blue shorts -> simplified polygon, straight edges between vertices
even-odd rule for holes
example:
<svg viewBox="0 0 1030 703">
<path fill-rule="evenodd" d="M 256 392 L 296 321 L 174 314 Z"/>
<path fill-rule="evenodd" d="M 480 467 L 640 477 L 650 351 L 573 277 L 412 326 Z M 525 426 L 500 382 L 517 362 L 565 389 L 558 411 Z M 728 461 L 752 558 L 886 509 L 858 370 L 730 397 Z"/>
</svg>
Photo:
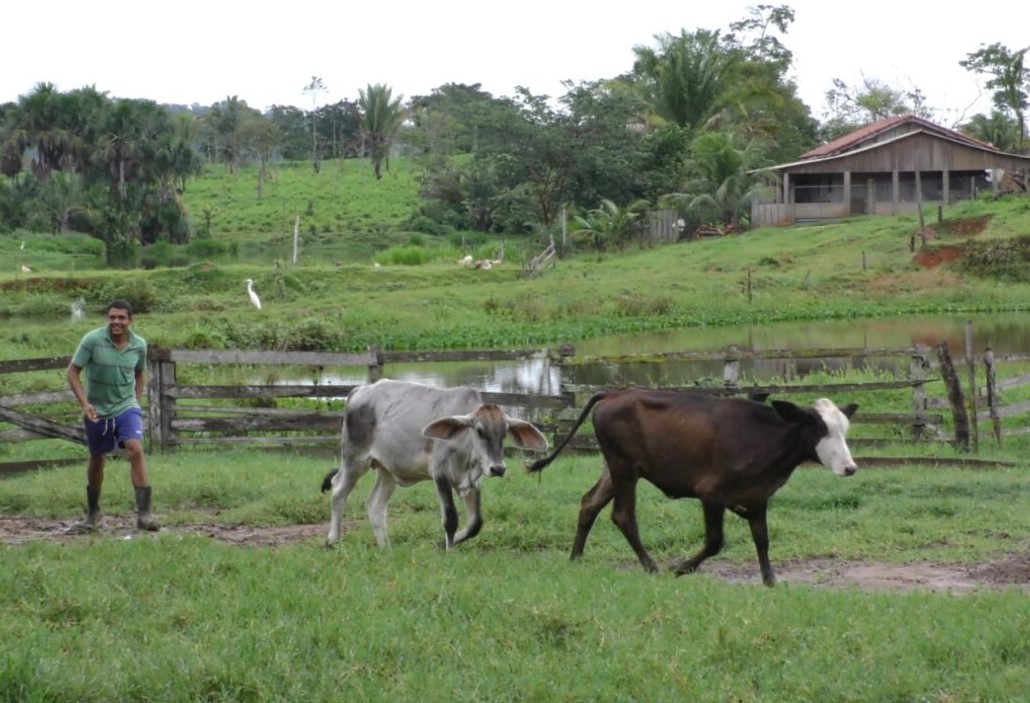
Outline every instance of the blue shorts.
<svg viewBox="0 0 1030 703">
<path fill-rule="evenodd" d="M 84 419 L 84 424 L 89 452 L 91 456 L 107 454 L 113 451 L 117 447 L 124 448 L 126 440 L 136 439 L 142 442 L 144 437 L 143 428 L 142 411 L 138 408 L 130 408 L 114 418 L 100 419 L 95 422 Z"/>
</svg>

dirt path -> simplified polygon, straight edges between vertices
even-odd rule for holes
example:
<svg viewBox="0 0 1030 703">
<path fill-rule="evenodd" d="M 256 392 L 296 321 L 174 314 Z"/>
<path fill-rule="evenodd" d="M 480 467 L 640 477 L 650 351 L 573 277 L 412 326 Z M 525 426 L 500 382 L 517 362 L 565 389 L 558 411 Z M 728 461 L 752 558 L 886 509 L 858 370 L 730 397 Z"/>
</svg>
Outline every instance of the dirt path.
<svg viewBox="0 0 1030 703">
<path fill-rule="evenodd" d="M 829 559 L 820 559 L 774 562 L 778 582 L 810 584 L 834 588 L 855 587 L 880 591 L 901 591 L 924 590 L 958 593 L 1014 587 L 1030 593 L 1030 549 L 1024 552 L 1005 556 L 995 561 L 976 565 L 953 565 L 926 563 L 892 564 L 865 562 L 845 562 Z M 272 547 L 322 540 L 326 527 L 323 523 L 277 527 L 212 524 L 182 525 L 164 529 L 161 534 L 188 534 L 206 536 L 225 543 L 242 546 Z M 0 517 L 0 543 L 17 545 L 39 540 L 67 542 L 89 538 L 65 533 L 74 522 L 32 518 Z M 701 572 L 715 575 L 734 583 L 759 583 L 756 564 L 729 564 L 716 558 L 705 563 Z M 154 537 L 136 530 L 132 516 L 105 516 L 102 535 L 114 539 L 137 539 Z"/>
</svg>

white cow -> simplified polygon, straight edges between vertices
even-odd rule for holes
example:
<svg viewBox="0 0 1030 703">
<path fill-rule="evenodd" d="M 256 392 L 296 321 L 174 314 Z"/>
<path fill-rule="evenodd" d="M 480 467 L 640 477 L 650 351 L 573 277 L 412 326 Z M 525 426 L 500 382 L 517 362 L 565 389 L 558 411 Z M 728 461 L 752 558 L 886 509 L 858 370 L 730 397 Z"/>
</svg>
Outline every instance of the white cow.
<svg viewBox="0 0 1030 703">
<path fill-rule="evenodd" d="M 367 512 L 379 546 L 390 546 L 386 527 L 387 505 L 396 488 L 432 479 L 437 487 L 448 549 L 477 535 L 483 525 L 480 511 L 481 481 L 484 476 L 503 476 L 506 470 L 503 453 L 503 439 L 509 435 L 518 447 L 546 452 L 548 441 L 533 424 L 507 416 L 497 405 L 482 402 L 480 391 L 465 387 L 443 389 L 416 383 L 383 380 L 354 388 L 348 398 L 342 433 L 341 466 L 325 476 L 321 491 L 332 489 L 332 517 L 326 543 L 329 547 L 339 540 L 341 516 L 352 489 L 370 467 L 378 470 L 377 481 L 367 500 Z M 465 501 L 468 525 L 457 533 L 458 517 L 453 495 L 455 489 Z"/>
</svg>

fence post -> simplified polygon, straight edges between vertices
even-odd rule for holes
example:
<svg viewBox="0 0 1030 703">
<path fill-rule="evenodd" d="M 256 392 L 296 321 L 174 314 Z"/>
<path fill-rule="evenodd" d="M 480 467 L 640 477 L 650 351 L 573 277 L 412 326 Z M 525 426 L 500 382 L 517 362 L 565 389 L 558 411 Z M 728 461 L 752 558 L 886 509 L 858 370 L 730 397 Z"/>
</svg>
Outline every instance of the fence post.
<svg viewBox="0 0 1030 703">
<path fill-rule="evenodd" d="M 152 448 L 156 448 L 161 453 L 172 450 L 174 437 L 171 427 L 171 423 L 176 411 L 176 397 L 165 394 L 168 388 L 176 385 L 176 363 L 170 360 L 169 350 L 150 348 L 148 356 L 148 431 Z"/>
<path fill-rule="evenodd" d="M 922 344 L 917 344 L 915 353 L 911 356 L 910 373 L 910 379 L 913 383 L 912 411 L 913 415 L 912 436 L 914 440 L 924 439 L 926 427 L 926 412 L 927 400 L 925 384 L 929 367 L 928 348 Z"/>
<path fill-rule="evenodd" d="M 368 347 L 368 352 L 375 356 L 374 361 L 368 365 L 368 382 L 373 383 L 383 378 L 384 372 L 384 364 L 382 358 L 382 348 L 378 345 L 372 345 Z"/>
<path fill-rule="evenodd" d="M 974 452 L 979 454 L 979 437 L 977 413 L 977 397 L 976 374 L 975 355 L 973 346 L 972 331 L 973 322 L 967 320 L 965 327 L 965 341 L 967 365 L 969 374 L 969 401 L 970 409 L 969 413 L 972 421 L 972 437 Z"/>
<path fill-rule="evenodd" d="M 996 378 L 996 369 L 992 350 L 988 347 L 985 352 L 984 360 L 986 371 L 986 380 L 987 402 L 994 432 L 998 446 L 1001 447 L 1001 422 L 998 407 L 997 387 Z"/>
<path fill-rule="evenodd" d="M 740 361 L 738 356 L 739 350 L 736 345 L 730 345 L 726 350 L 726 356 L 724 364 L 723 379 L 725 387 L 735 387 L 739 384 L 740 376 Z"/>
<path fill-rule="evenodd" d="M 947 347 L 947 342 L 942 340 L 937 347 L 942 374 L 948 393 L 955 425 L 955 443 L 958 448 L 966 451 L 970 450 L 970 441 L 969 420 L 964 399 L 959 380 Z"/>
</svg>

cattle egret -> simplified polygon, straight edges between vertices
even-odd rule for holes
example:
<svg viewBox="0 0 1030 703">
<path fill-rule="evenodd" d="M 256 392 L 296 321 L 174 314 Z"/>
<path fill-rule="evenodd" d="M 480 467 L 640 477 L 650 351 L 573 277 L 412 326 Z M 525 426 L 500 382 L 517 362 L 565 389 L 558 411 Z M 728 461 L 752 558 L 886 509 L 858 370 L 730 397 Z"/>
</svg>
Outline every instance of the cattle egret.
<svg viewBox="0 0 1030 703">
<path fill-rule="evenodd" d="M 24 273 L 31 273 L 32 270 L 27 266 L 23 265 L 21 267 L 21 272 Z"/>
<path fill-rule="evenodd" d="M 261 302 L 257 294 L 253 289 L 253 283 L 252 279 L 246 279 L 247 287 L 248 294 L 252 303 L 253 303 L 256 308 L 260 310 L 262 306 Z"/>
<path fill-rule="evenodd" d="M 81 296 L 80 298 L 71 304 L 71 319 L 74 321 L 78 321 L 85 318 L 86 302 Z"/>
<path fill-rule="evenodd" d="M 25 241 L 23 240 L 20 244 L 19 250 L 24 250 L 25 246 Z"/>
</svg>

